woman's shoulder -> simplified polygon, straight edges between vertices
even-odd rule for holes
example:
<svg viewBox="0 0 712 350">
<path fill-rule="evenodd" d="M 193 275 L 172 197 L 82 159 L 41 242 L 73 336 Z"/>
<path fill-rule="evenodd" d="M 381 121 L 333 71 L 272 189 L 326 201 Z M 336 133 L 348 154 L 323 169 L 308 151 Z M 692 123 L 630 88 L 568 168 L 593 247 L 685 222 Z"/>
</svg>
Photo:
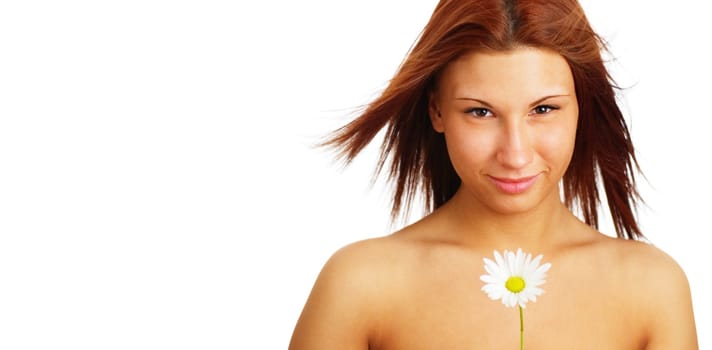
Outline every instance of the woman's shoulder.
<svg viewBox="0 0 712 350">
<path fill-rule="evenodd" d="M 667 292 L 665 288 L 679 288 L 687 285 L 687 280 L 684 271 L 674 258 L 658 247 L 646 241 L 631 240 L 609 237 L 602 237 L 594 246 L 592 258 L 598 261 L 612 273 L 616 271 L 619 277 L 628 282 L 626 284 L 636 285 L 636 289 L 643 288 L 651 298 Z"/>
<path fill-rule="evenodd" d="M 645 287 L 651 298 L 664 299 L 682 294 L 689 294 L 689 284 L 685 273 L 682 268 L 674 258 L 662 249 L 648 242 L 634 241 L 623 241 L 624 246 L 619 254 L 624 255 L 623 262 L 624 271 L 630 278 L 630 279 L 639 283 L 641 287 Z"/>
<path fill-rule="evenodd" d="M 654 281 L 658 281 L 663 277 L 677 278 L 684 277 L 684 273 L 682 269 L 675 259 L 663 250 L 655 245 L 645 241 L 624 239 L 607 237 L 603 240 L 602 245 L 607 252 L 610 258 L 617 263 L 621 272 L 627 273 L 631 274 L 631 278 L 637 275 L 637 279 L 650 279 Z"/>
<path fill-rule="evenodd" d="M 399 275 L 398 270 L 407 265 L 403 260 L 410 249 L 399 240 L 395 240 L 390 237 L 382 237 L 353 242 L 339 249 L 330 257 L 323 267 L 315 283 L 295 329 L 290 349 L 325 348 L 356 349 L 366 348 L 378 339 L 382 323 L 387 319 L 387 311 L 395 298 L 398 286 L 398 279 L 403 277 Z"/>
<path fill-rule="evenodd" d="M 677 348 L 689 348 L 696 338 L 694 320 L 692 313 L 691 294 L 688 279 L 683 269 L 673 257 L 659 247 L 647 242 L 610 238 L 605 244 L 614 269 L 618 271 L 620 293 L 628 295 L 630 304 L 635 310 L 636 316 L 644 327 L 648 336 L 648 349 Z"/>
<path fill-rule="evenodd" d="M 319 282 L 335 286 L 348 286 L 348 293 L 360 298 L 369 298 L 371 305 L 378 305 L 379 300 L 387 303 L 399 298 L 404 288 L 418 278 L 418 274 L 431 259 L 434 244 L 410 237 L 408 235 L 392 234 L 390 235 L 362 240 L 350 243 L 342 247 L 333 253 L 324 266 L 318 278 Z"/>
<path fill-rule="evenodd" d="M 372 280 L 377 279 L 392 279 L 392 275 L 413 263 L 415 258 L 424 247 L 416 242 L 391 235 L 357 241 L 346 245 L 337 250 L 329 259 L 325 265 L 324 270 L 338 270 L 339 274 L 354 275 L 360 278 Z"/>
</svg>

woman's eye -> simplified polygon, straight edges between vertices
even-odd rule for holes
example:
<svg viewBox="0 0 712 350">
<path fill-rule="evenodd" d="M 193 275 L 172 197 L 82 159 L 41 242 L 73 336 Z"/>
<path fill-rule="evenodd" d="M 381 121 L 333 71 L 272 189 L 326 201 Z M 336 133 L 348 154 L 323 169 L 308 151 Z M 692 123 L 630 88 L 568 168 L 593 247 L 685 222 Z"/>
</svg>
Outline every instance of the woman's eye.
<svg viewBox="0 0 712 350">
<path fill-rule="evenodd" d="M 467 113 L 479 118 L 487 117 L 492 115 L 491 111 L 485 108 L 472 108 L 467 111 Z"/>
<path fill-rule="evenodd" d="M 558 109 L 558 107 L 556 107 L 548 105 L 541 105 L 536 107 L 532 110 L 531 114 L 545 114 Z"/>
</svg>

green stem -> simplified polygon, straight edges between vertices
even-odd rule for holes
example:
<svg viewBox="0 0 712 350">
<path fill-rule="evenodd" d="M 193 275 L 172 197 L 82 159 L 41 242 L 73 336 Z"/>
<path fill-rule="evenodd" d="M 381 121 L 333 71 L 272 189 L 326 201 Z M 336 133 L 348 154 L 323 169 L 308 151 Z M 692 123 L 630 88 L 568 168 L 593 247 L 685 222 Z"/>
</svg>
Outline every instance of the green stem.
<svg viewBox="0 0 712 350">
<path fill-rule="evenodd" d="M 520 321 L 520 350 L 522 350 L 524 349 L 523 345 L 524 339 L 523 341 L 524 331 L 524 326 L 523 313 L 523 309 L 520 305 L 519 307 Z"/>
</svg>

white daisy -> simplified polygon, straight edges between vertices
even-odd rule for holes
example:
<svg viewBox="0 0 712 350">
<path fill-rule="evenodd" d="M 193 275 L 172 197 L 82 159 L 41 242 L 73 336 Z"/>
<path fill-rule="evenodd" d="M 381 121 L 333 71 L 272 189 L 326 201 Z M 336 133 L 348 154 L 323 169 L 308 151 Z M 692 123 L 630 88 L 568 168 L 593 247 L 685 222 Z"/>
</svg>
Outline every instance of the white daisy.
<svg viewBox="0 0 712 350">
<path fill-rule="evenodd" d="M 544 290 L 538 287 L 545 283 L 546 273 L 551 267 L 550 262 L 539 266 L 543 255 L 539 255 L 533 260 L 531 254 L 526 254 L 519 248 L 516 253 L 505 250 L 503 257 L 498 251 L 494 251 L 495 262 L 484 257 L 485 269 L 488 274 L 483 275 L 479 278 L 487 284 L 481 288 L 493 300 L 501 299 L 503 304 L 508 307 L 513 307 L 518 305 L 523 309 L 528 301 L 535 302 L 537 297 L 544 293 Z"/>
</svg>

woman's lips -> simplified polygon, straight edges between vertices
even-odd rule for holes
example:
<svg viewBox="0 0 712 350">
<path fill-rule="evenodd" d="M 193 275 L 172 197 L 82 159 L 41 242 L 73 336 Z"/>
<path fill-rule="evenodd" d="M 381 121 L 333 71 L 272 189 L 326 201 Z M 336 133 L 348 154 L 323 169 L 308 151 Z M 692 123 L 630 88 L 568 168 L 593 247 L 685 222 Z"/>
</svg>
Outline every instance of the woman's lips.
<svg viewBox="0 0 712 350">
<path fill-rule="evenodd" d="M 524 192 L 534 185 L 539 176 L 538 174 L 533 176 L 521 178 L 514 179 L 510 178 L 501 178 L 490 176 L 489 177 L 498 189 L 503 192 L 509 194 L 518 194 Z"/>
</svg>

